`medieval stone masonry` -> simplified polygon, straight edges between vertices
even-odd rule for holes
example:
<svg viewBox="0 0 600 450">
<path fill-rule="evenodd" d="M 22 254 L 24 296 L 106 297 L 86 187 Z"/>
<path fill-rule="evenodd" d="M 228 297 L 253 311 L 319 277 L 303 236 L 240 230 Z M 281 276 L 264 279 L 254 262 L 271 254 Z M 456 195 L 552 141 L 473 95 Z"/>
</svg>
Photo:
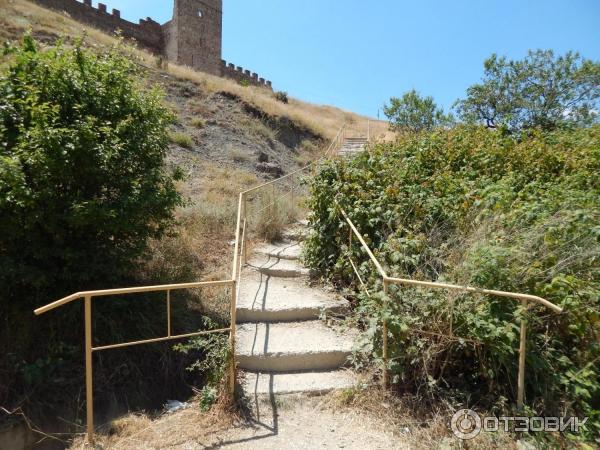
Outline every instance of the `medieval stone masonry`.
<svg viewBox="0 0 600 450">
<path fill-rule="evenodd" d="M 139 20 L 138 24 L 122 19 L 119 10 L 113 9 L 110 13 L 104 3 L 98 3 L 97 8 L 92 5 L 92 0 L 34 0 L 43 6 L 68 13 L 74 19 L 92 26 L 106 32 L 113 33 L 119 30 L 124 37 L 135 40 L 139 46 L 155 54 L 164 56 L 170 62 L 191 67 L 199 71 L 236 80 L 241 83 L 247 83 L 272 89 L 272 84 L 257 74 L 222 60 L 222 0 L 174 0 L 173 16 L 171 20 L 162 25 L 149 18 Z"/>
</svg>

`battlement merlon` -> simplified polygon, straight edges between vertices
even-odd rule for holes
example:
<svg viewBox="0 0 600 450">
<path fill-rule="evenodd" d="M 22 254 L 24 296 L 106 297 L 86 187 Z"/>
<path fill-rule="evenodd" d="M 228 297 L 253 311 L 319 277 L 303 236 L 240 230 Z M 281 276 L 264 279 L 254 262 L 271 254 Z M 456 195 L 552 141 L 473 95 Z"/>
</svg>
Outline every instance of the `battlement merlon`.
<svg viewBox="0 0 600 450">
<path fill-rule="evenodd" d="M 221 76 L 233 79 L 239 82 L 246 82 L 251 85 L 262 87 L 272 90 L 272 84 L 271 82 L 259 77 L 257 73 L 252 72 L 249 70 L 245 70 L 242 66 L 237 66 L 224 60 L 221 60 Z"/>
</svg>

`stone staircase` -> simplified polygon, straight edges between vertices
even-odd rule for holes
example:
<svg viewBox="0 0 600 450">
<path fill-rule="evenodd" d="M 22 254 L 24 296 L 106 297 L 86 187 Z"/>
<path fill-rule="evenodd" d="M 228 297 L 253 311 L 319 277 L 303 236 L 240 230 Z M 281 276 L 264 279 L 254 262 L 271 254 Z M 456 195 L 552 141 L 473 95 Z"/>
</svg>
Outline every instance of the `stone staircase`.
<svg viewBox="0 0 600 450">
<path fill-rule="evenodd" d="M 363 152 L 368 141 L 366 137 L 347 137 L 344 142 L 338 153 L 340 157 L 349 159 L 355 157 L 359 153 Z"/>
<path fill-rule="evenodd" d="M 308 270 L 300 262 L 300 243 L 306 231 L 306 224 L 298 224 L 287 232 L 281 243 L 263 245 L 254 251 L 242 273 L 237 309 L 236 359 L 242 372 L 242 384 L 246 395 L 253 396 L 257 394 L 282 394 L 298 392 L 321 392 L 353 386 L 355 382 L 354 374 L 349 370 L 343 368 L 352 349 L 356 333 L 348 330 L 342 331 L 327 327 L 319 318 L 324 311 L 341 313 L 348 307 L 348 302 L 336 294 L 308 286 L 307 282 Z"/>
</svg>

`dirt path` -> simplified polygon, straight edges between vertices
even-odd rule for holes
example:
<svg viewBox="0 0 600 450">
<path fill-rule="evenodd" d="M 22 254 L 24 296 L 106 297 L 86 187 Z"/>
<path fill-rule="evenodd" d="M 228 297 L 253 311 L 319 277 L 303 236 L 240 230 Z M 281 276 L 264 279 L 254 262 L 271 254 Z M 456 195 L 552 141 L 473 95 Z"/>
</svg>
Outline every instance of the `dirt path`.
<svg viewBox="0 0 600 450">
<path fill-rule="evenodd" d="M 275 398 L 264 398 L 254 402 L 254 421 L 248 424 L 239 425 L 221 434 L 215 435 L 211 444 L 187 442 L 183 448 L 195 449 L 206 448 L 251 449 L 313 449 L 317 448 L 330 449 L 376 449 L 409 448 L 400 440 L 384 430 L 373 418 L 354 412 L 336 412 L 322 404 L 322 399 L 318 397 L 294 396 L 279 396 Z"/>
<path fill-rule="evenodd" d="M 192 450 L 203 449 L 340 449 L 370 450 L 375 449 L 401 449 L 410 447 L 402 439 L 383 429 L 383 425 L 374 417 L 352 410 L 336 411 L 329 406 L 327 397 L 296 395 L 263 396 L 249 401 L 252 410 L 250 419 L 232 424 L 223 422 L 223 417 L 214 417 L 200 412 L 196 404 L 188 409 L 169 414 L 153 421 L 140 416 L 131 416 L 115 426 L 113 435 L 99 435 L 99 442 L 96 448 L 125 450 L 170 449 Z M 83 449 L 83 440 L 79 440 L 72 448 Z"/>
</svg>

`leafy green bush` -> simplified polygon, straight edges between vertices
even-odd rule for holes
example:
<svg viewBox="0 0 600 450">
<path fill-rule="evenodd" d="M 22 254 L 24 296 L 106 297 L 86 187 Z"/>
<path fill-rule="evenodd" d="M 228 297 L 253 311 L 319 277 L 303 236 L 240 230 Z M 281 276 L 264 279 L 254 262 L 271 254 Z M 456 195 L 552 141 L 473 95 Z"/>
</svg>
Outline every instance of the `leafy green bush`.
<svg viewBox="0 0 600 450">
<path fill-rule="evenodd" d="M 175 345 L 174 349 L 179 352 L 185 354 L 194 354 L 197 358 L 193 364 L 186 369 L 189 371 L 198 371 L 204 375 L 206 384 L 201 390 L 200 399 L 200 406 L 203 411 L 208 411 L 218 398 L 219 389 L 225 380 L 225 376 L 230 356 L 228 335 L 217 333 L 203 336 L 191 339 L 187 342 Z M 222 327 L 208 318 L 204 318 L 204 329 L 208 330 Z"/>
<path fill-rule="evenodd" d="M 101 56 L 92 55 L 80 46 L 70 49 L 61 46 L 45 51 L 38 50 L 32 38 L 27 35 L 21 47 L 10 49 L 12 64 L 0 81 L 0 280 L 2 287 L 31 286 L 55 286 L 60 279 L 76 287 L 89 280 L 114 279 L 114 274 L 122 274 L 144 250 L 148 237 L 159 237 L 173 221 L 173 209 L 182 202 L 175 188 L 173 176 L 166 173 L 163 160 L 167 146 L 166 126 L 171 119 L 157 92 L 144 90 L 134 81 L 135 65 L 115 51 Z"/>
<path fill-rule="evenodd" d="M 389 105 L 384 105 L 384 114 L 388 117 L 391 129 L 397 131 L 402 131 L 417 132 L 425 130 L 431 130 L 436 127 L 453 125 L 454 120 L 451 114 L 445 114 L 442 108 L 437 106 L 432 97 L 428 96 L 423 97 L 415 89 L 405 92 L 401 98 L 391 97 Z"/>
<path fill-rule="evenodd" d="M 338 200 L 390 275 L 440 281 L 539 295 L 565 308 L 562 315 L 532 304 L 526 314 L 528 322 L 526 402 L 538 411 L 590 415 L 589 435 L 597 432 L 600 386 L 597 362 L 600 357 L 600 188 L 600 127 L 548 133 L 532 131 L 518 139 L 485 129 L 460 126 L 455 129 L 402 137 L 397 142 L 379 145 L 350 161 L 336 161 L 324 166 L 312 182 L 310 200 L 312 233 L 306 244 L 305 257 L 308 264 L 339 285 L 359 288 L 347 257 L 351 254 L 374 295 L 358 294 L 358 312 L 366 326 L 365 346 L 377 360 L 381 357 L 381 317 L 388 317 L 391 332 L 390 349 L 395 384 L 435 394 L 458 388 L 463 402 L 473 392 L 495 399 L 515 395 L 518 362 L 519 320 L 523 313 L 519 303 L 510 299 L 391 286 L 389 306 L 385 310 L 381 281 L 356 239 L 349 248 L 348 229 L 333 201 Z"/>
<path fill-rule="evenodd" d="M 81 343 L 81 311 L 76 306 L 64 308 L 53 321 L 33 317 L 32 309 L 78 290 L 111 287 L 132 280 L 134 271 L 151 238 L 160 238 L 174 221 L 174 209 L 183 202 L 175 187 L 181 173 L 167 173 L 164 162 L 168 141 L 166 129 L 172 118 L 158 91 L 145 89 L 140 81 L 138 66 L 125 55 L 121 47 L 99 54 L 90 53 L 79 42 L 73 47 L 60 45 L 42 50 L 29 35 L 19 47 L 5 47 L 3 70 L 0 79 L 0 315 L 3 321 L 0 337 L 0 375 L 0 403 L 5 403 L 7 392 L 23 381 L 25 391 L 32 392 L 38 382 L 62 378 L 56 370 L 82 355 L 65 343 Z M 154 323 L 148 319 L 152 306 L 140 306 L 135 310 L 106 303 L 97 303 L 95 317 L 99 332 L 113 329 L 114 325 L 105 317 L 118 317 L 136 324 L 117 336 L 121 337 Z M 58 394 L 63 388 L 51 390 Z"/>
</svg>

